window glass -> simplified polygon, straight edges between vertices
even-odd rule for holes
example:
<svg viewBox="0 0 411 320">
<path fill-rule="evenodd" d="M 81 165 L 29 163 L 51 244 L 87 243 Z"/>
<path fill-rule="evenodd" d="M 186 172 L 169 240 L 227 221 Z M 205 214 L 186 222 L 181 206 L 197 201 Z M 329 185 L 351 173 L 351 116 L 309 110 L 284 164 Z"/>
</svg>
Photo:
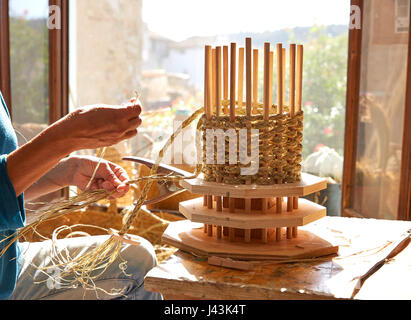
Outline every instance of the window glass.
<svg viewBox="0 0 411 320">
<path fill-rule="evenodd" d="M 34 1 L 28 0 L 10 0 L 10 49 L 11 71 L 12 103 L 12 111 L 13 123 L 19 139 L 20 145 L 33 137 L 46 127 L 48 120 L 48 33 L 47 25 L 48 13 L 48 0 L 42 0 Z"/>
<path fill-rule="evenodd" d="M 380 1 L 364 1 L 364 15 L 363 28 L 360 97 L 360 115 L 358 149 L 356 171 L 356 182 L 353 192 L 353 208 L 363 216 L 373 218 L 396 219 L 399 196 L 399 187 L 401 164 L 401 153 L 404 115 L 408 44 L 408 28 L 403 27 L 409 24 L 409 0 L 384 0 Z"/>
<path fill-rule="evenodd" d="M 303 155 L 305 159 L 323 148 L 336 164 L 331 170 L 323 169 L 328 163 L 321 163 L 309 168 L 310 172 L 329 176 L 341 183 L 345 111 L 348 38 L 348 29 L 350 10 L 350 0 L 322 0 L 312 1 L 300 0 L 278 1 L 254 0 L 199 1 L 185 0 L 176 1 L 160 0 L 71 0 L 70 5 L 70 102 L 72 108 L 95 103 L 119 104 L 134 96 L 135 89 L 140 94 L 144 109 L 142 126 L 138 137 L 109 149 L 112 159 L 119 159 L 125 155 L 136 155 L 154 158 L 178 124 L 203 104 L 204 76 L 204 45 L 227 45 L 231 42 L 237 42 L 238 47 L 245 45 L 245 37 L 252 37 L 254 48 L 260 49 L 261 55 L 264 42 L 282 42 L 287 49 L 291 42 L 305 44 L 303 106 L 305 113 L 304 146 Z M 172 155 L 169 163 L 192 167 L 192 160 L 197 158 L 190 152 L 185 152 L 185 145 L 193 145 L 193 135 L 191 130 L 182 139 L 183 155 Z M 262 101 L 262 85 L 260 85 L 259 101 Z M 261 62 L 260 79 L 263 80 L 263 70 Z"/>
</svg>

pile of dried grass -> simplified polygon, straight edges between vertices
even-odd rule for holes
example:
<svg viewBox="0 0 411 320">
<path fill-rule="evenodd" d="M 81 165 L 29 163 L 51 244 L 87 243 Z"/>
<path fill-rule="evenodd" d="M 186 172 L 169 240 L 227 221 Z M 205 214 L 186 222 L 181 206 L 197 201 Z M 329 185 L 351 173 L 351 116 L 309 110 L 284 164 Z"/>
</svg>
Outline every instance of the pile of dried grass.
<svg viewBox="0 0 411 320">
<path fill-rule="evenodd" d="M 56 219 L 43 222 L 37 226 L 36 230 L 30 230 L 19 240 L 23 242 L 41 242 L 52 238 L 53 233 L 62 226 L 70 227 L 58 233 L 58 239 L 64 239 L 73 231 L 77 232 L 77 237 L 87 234 L 91 236 L 103 235 L 107 235 L 107 230 L 112 229 L 120 230 L 123 224 L 123 217 L 126 211 L 131 210 L 128 206 L 120 214 L 101 209 L 96 207 L 91 206 L 68 214 Z M 162 235 L 170 222 L 181 220 L 182 218 L 176 215 L 165 212 L 153 213 L 143 208 L 139 212 L 139 218 L 134 221 L 129 230 L 128 234 L 138 235 L 148 240 L 154 246 L 159 262 L 164 260 L 174 253 L 176 249 L 162 244 L 161 239 Z"/>
</svg>

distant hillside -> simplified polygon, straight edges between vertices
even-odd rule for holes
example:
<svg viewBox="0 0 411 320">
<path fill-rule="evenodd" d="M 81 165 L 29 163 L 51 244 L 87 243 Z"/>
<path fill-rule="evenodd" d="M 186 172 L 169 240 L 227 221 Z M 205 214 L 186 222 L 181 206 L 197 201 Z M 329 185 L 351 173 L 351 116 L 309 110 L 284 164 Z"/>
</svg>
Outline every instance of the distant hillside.
<svg viewBox="0 0 411 320">
<path fill-rule="evenodd" d="M 290 35 L 292 34 L 295 40 L 299 42 L 305 42 L 310 34 L 311 27 L 297 27 L 295 28 L 278 30 L 278 31 L 258 33 L 243 33 L 233 34 L 227 35 L 228 39 L 231 41 L 240 43 L 244 41 L 245 37 L 251 37 L 253 40 L 253 46 L 263 47 L 264 42 L 269 42 L 273 43 L 280 42 L 286 44 L 290 41 Z M 348 32 L 348 27 L 345 25 L 331 25 L 327 26 L 324 26 L 325 32 L 331 37 L 335 37 Z"/>
</svg>

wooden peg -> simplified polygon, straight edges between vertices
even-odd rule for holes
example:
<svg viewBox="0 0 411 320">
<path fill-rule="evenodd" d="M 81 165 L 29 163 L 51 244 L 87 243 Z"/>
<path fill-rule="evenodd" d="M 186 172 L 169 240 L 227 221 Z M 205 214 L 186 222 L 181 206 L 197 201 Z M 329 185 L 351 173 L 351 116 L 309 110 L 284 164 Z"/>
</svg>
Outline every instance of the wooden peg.
<svg viewBox="0 0 411 320">
<path fill-rule="evenodd" d="M 270 43 L 265 43 L 264 46 L 264 111 L 263 113 L 265 122 L 266 120 L 267 122 L 269 118 L 270 104 L 270 54 Z"/>
<path fill-rule="evenodd" d="M 217 95 L 216 97 L 217 85 L 217 60 L 216 49 L 212 49 L 212 66 L 211 70 L 212 80 L 212 84 L 211 89 L 212 87 L 211 94 L 211 104 L 210 106 L 212 115 L 213 114 L 215 114 L 216 110 L 216 103 Z"/>
<path fill-rule="evenodd" d="M 255 114 L 257 113 L 258 93 L 258 88 L 259 62 L 259 50 L 254 48 L 253 53 L 253 91 L 252 95 L 253 107 L 253 113 Z"/>
<path fill-rule="evenodd" d="M 282 228 L 276 228 L 276 241 L 280 241 L 281 239 Z"/>
<path fill-rule="evenodd" d="M 297 67 L 296 76 L 296 111 L 299 112 L 302 110 L 302 102 L 303 72 L 303 54 L 304 50 L 303 45 L 298 45 L 297 48 L 297 56 L 296 69 Z"/>
<path fill-rule="evenodd" d="M 292 239 L 292 229 L 294 228 L 290 227 L 287 227 L 287 239 Z"/>
<path fill-rule="evenodd" d="M 222 77 L 221 70 L 222 65 L 221 56 L 221 47 L 217 47 L 216 50 L 216 72 L 215 70 L 216 76 L 216 115 L 220 117 L 221 111 L 221 75 Z"/>
<path fill-rule="evenodd" d="M 236 108 L 236 43 L 231 43 L 231 47 L 230 72 L 230 119 L 231 121 L 235 121 Z"/>
<path fill-rule="evenodd" d="M 208 228 L 208 232 L 207 232 L 209 237 L 212 237 L 213 235 L 213 226 L 212 225 L 208 225 L 207 230 Z"/>
<path fill-rule="evenodd" d="M 293 203 L 294 205 L 293 200 L 294 200 L 293 197 L 288 197 L 287 200 L 287 212 L 292 212 L 293 210 Z"/>
<path fill-rule="evenodd" d="M 244 90 L 244 48 L 239 48 L 238 63 L 238 83 L 237 98 L 237 102 L 238 100 L 237 107 L 241 109 L 243 104 Z"/>
<path fill-rule="evenodd" d="M 298 236 L 298 227 L 293 227 L 292 230 L 292 234 L 293 238 L 297 238 Z"/>
<path fill-rule="evenodd" d="M 252 42 L 251 38 L 246 38 L 246 112 L 247 116 L 251 116 L 252 112 L 252 59 Z"/>
<path fill-rule="evenodd" d="M 283 114 L 284 91 L 284 83 L 283 60 L 283 51 L 282 44 L 277 44 L 276 50 L 277 52 L 277 98 L 278 112 L 279 114 Z M 282 213 L 282 198 L 280 197 L 276 199 L 276 212 L 278 213 Z M 279 179 L 277 183 L 281 184 L 283 180 Z"/>
<path fill-rule="evenodd" d="M 287 104 L 286 99 L 286 48 L 282 48 L 282 83 L 283 101 L 283 105 L 285 105 Z"/>
<path fill-rule="evenodd" d="M 226 102 L 229 98 L 229 90 L 228 92 L 229 84 L 229 71 L 228 50 L 228 46 L 224 46 L 223 49 L 223 98 Z M 229 114 L 225 106 L 224 109 L 224 113 L 227 114 Z"/>
<path fill-rule="evenodd" d="M 290 93 L 289 91 L 290 116 L 293 117 L 295 116 L 295 97 L 296 91 L 295 93 L 296 81 L 296 60 L 295 62 L 296 54 L 296 45 L 294 44 L 290 44 L 290 67 L 289 65 L 290 71 L 290 82 L 289 87 Z"/>
</svg>

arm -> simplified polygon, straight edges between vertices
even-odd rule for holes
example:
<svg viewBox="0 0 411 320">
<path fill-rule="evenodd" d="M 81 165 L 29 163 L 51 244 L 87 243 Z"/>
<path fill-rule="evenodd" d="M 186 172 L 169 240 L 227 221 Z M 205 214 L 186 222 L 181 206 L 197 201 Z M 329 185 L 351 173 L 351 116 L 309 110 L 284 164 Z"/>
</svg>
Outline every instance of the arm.
<svg viewBox="0 0 411 320">
<path fill-rule="evenodd" d="M 84 149 L 91 149 L 113 145 L 123 140 L 131 138 L 137 134 L 137 129 L 141 123 L 139 116 L 141 112 L 141 107 L 135 102 L 122 106 L 92 106 L 79 109 L 65 117 L 48 128 L 28 143 L 7 156 L 7 171 L 14 188 L 17 195 L 20 195 L 48 172 L 59 164 L 61 160 L 74 151 Z"/>
<path fill-rule="evenodd" d="M 94 180 L 90 186 L 90 190 L 104 189 L 110 192 L 116 189 L 116 193 L 112 195 L 114 199 L 124 196 L 129 190 L 129 186 L 124 184 L 129 178 L 125 170 L 119 166 L 108 161 L 94 157 L 82 156 L 72 156 L 62 160 L 51 170 L 42 177 L 29 188 L 25 191 L 25 199 L 30 200 L 35 199 L 41 196 L 61 189 L 68 186 L 76 186 L 84 192 L 92 176 L 97 165 L 99 164 Z"/>
</svg>

